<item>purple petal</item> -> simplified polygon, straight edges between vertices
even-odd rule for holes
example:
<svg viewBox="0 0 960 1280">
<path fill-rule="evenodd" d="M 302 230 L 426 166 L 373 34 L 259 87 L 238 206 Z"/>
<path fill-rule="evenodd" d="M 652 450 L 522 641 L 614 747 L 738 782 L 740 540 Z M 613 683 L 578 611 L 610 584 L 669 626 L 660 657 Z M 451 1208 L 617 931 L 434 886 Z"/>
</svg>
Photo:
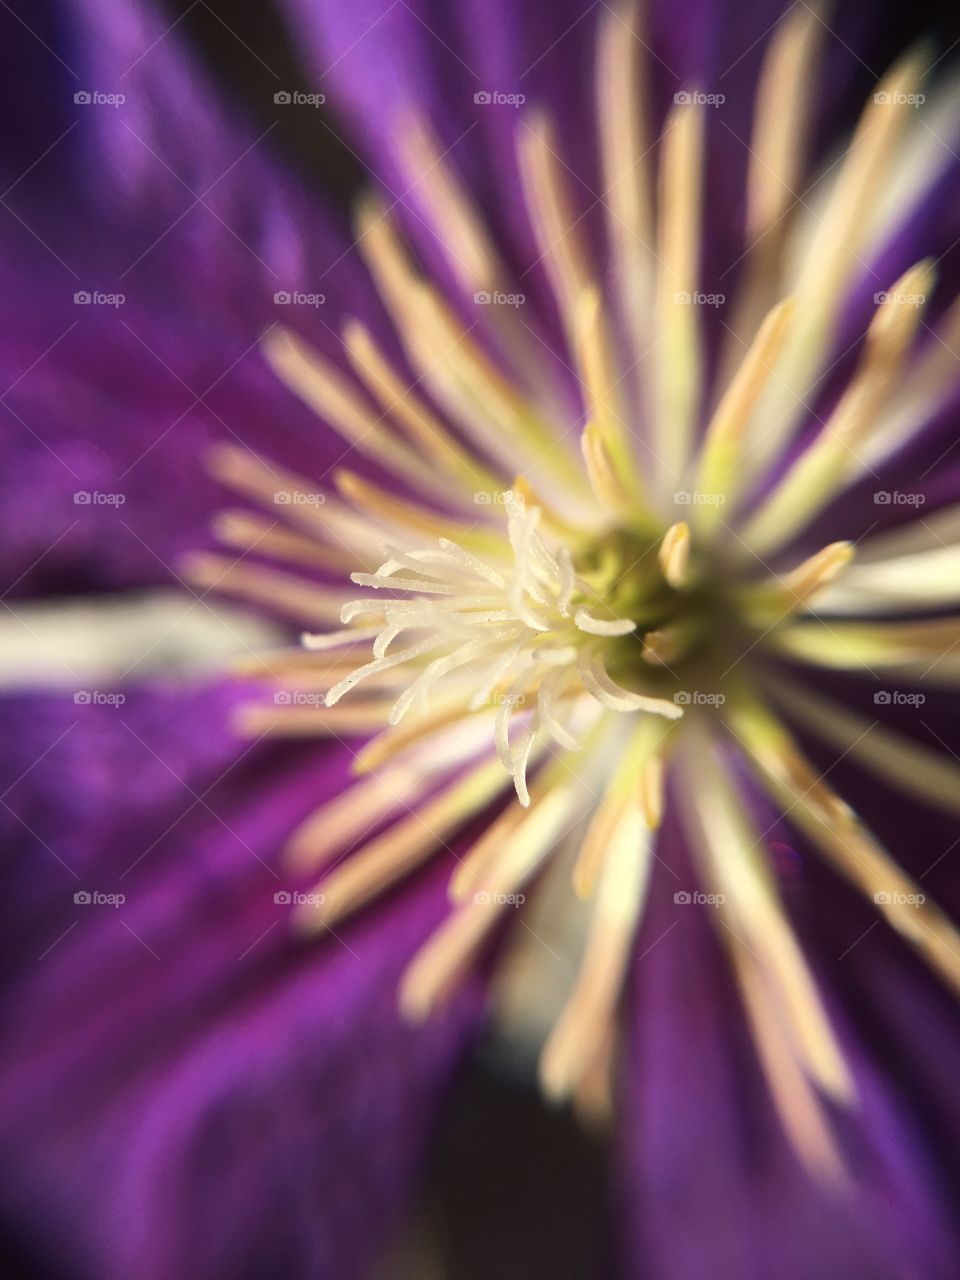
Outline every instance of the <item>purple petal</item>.
<svg viewBox="0 0 960 1280">
<path fill-rule="evenodd" d="M 778 1125 L 745 1030 L 742 1011 L 707 907 L 672 904 L 673 880 L 666 874 L 655 879 L 653 900 L 641 942 L 629 1010 L 631 1068 L 624 1074 L 621 1205 L 629 1244 L 625 1275 L 680 1280 L 714 1274 L 741 1277 L 838 1280 L 854 1274 L 868 1280 L 890 1280 L 910 1274 L 928 1280 L 948 1280 L 955 1250 L 948 1195 L 917 1114 L 862 1038 L 852 1033 L 840 1009 L 830 1009 L 860 1093 L 858 1110 L 834 1116 L 854 1185 L 843 1197 L 814 1184 L 790 1151 Z M 684 877 L 689 863 L 675 832 L 667 831 L 660 855 Z"/>
<path fill-rule="evenodd" d="M 147 4 L 76 6 L 61 54 L 88 88 L 125 95 L 121 105 L 70 104 L 73 128 L 54 152 L 8 191 L 2 283 L 8 302 L 2 324 L 0 451 L 12 484 L 3 523 L 3 592 L 93 589 L 169 580 L 179 555 L 204 544 L 209 516 L 222 499 L 203 469 L 205 453 L 214 440 L 238 441 L 319 478 L 344 455 L 344 445 L 291 395 L 265 366 L 257 344 L 264 332 L 278 322 L 296 328 L 326 353 L 342 357 L 336 330 L 347 313 L 377 325 L 382 315 L 345 235 L 315 196 L 307 196 L 269 153 L 269 141 L 216 97 L 166 16 Z M 324 299 L 316 307 L 277 304 L 273 295 L 298 291 Z M 77 294 L 122 297 L 116 304 L 76 302 Z M 58 164 L 52 197 L 46 166 Z M 23 30 L 19 42 L 36 43 Z"/>
<path fill-rule="evenodd" d="M 104 1277 L 313 1275 L 352 1276 L 379 1246 L 407 1194 L 446 1083 L 473 1025 L 473 1003 L 467 996 L 424 1032 L 403 1028 L 395 1012 L 395 989 L 404 961 L 445 909 L 443 887 L 429 873 L 354 924 L 315 944 L 298 943 L 290 934 L 279 849 L 290 829 L 334 784 L 321 751 L 242 750 L 221 727 L 236 695 L 225 689 L 129 692 L 123 706 L 75 705 L 49 695 L 18 698 L 8 709 L 11 734 L 3 764 L 8 854 L 4 898 L 5 1013 L 17 1030 L 9 1042 L 0 1093 L 0 1156 L 6 1166 L 4 1216 L 41 1256 Z M 76 901 L 77 894 L 125 895 L 122 903 Z"/>
</svg>

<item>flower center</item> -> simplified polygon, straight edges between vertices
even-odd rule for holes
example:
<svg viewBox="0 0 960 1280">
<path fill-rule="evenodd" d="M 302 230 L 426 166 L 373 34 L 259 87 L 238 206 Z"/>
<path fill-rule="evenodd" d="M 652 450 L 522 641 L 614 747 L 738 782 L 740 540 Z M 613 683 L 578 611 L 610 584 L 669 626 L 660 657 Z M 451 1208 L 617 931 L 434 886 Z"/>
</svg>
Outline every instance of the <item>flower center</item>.
<svg viewBox="0 0 960 1280">
<path fill-rule="evenodd" d="M 365 598 L 345 603 L 340 618 L 345 625 L 376 619 L 365 631 L 373 641 L 373 659 L 353 670 L 330 689 L 325 700 L 329 707 L 366 680 L 382 678 L 395 667 L 408 667 L 409 680 L 390 708 L 388 720 L 394 726 L 413 708 L 428 714 L 431 697 L 468 712 L 497 706 L 495 737 L 499 757 L 513 778 L 521 804 L 530 804 L 525 774 L 534 743 L 541 732 L 567 750 L 579 746 L 574 727 L 585 695 L 601 706 L 621 712 L 646 712 L 677 720 L 683 711 L 670 661 L 670 647 L 690 644 L 703 629 L 698 613 L 699 595 L 685 597 L 689 538 L 685 525 L 674 526 L 658 544 L 624 531 L 585 542 L 575 555 L 559 537 L 539 529 L 543 513 L 510 490 L 503 495 L 508 535 L 485 559 L 444 537 L 433 550 L 403 551 L 386 546 L 387 558 L 374 573 L 353 573 L 354 583 L 384 593 L 381 600 Z M 359 637 L 356 629 L 304 638 L 308 648 L 326 648 Z M 524 724 L 512 741 L 511 721 L 515 714 Z"/>
<path fill-rule="evenodd" d="M 583 923 L 553 949 L 540 915 L 514 933 L 550 959 L 579 953 L 577 974 L 545 1033 L 539 1072 L 547 1094 L 593 1108 L 609 1096 L 617 1038 L 615 1013 L 647 897 L 654 861 L 669 768 L 676 825 L 690 849 L 692 874 L 710 891 L 768 1085 L 799 1155 L 832 1178 L 840 1165 L 820 1095 L 849 1103 L 853 1085 L 788 919 L 730 753 L 742 758 L 777 806 L 954 986 L 960 985 L 957 933 L 892 860 L 794 741 L 778 707 L 890 779 L 957 811 L 955 769 L 920 748 L 753 664 L 754 653 L 836 668 L 906 670 L 922 679 L 956 647 L 956 618 L 889 619 L 870 627 L 862 616 L 956 603 L 956 531 L 914 530 L 889 560 L 870 552 L 811 611 L 810 602 L 850 564 L 852 544 L 835 541 L 787 572 L 773 569 L 874 456 L 887 457 L 956 376 L 950 327 L 928 356 L 907 367 L 934 271 L 929 259 L 908 268 L 875 310 L 848 382 L 799 452 L 801 422 L 816 411 L 849 285 L 874 252 L 876 193 L 888 186 L 920 66 L 915 54 L 890 71 L 817 211 L 815 231 L 801 221 L 802 123 L 819 17 L 799 5 L 772 37 L 753 136 L 742 276 L 714 371 L 701 310 L 705 103 L 680 94 L 654 147 L 632 25 L 610 7 L 604 16 L 597 79 L 609 253 L 599 263 L 566 179 L 561 140 L 544 115 L 525 117 L 517 131 L 517 159 L 532 230 L 565 336 L 562 360 L 577 375 L 578 405 L 546 373 L 536 331 L 490 299 L 510 273 L 426 122 L 404 125 L 398 152 L 459 291 L 454 301 L 425 278 L 384 207 L 365 200 L 357 239 L 404 350 L 401 368 L 357 319 L 342 328 L 349 372 L 279 329 L 264 342 L 272 367 L 353 448 L 398 478 L 394 489 L 338 467 L 329 494 L 229 449 L 217 462 L 220 478 L 271 511 L 271 520 L 230 512 L 218 530 L 228 544 L 311 568 L 321 582 L 206 556 L 192 580 L 272 604 L 320 629 L 299 652 L 254 659 L 252 673 L 294 683 L 302 704 L 285 688 L 243 718 L 247 731 L 375 736 L 354 754 L 357 782 L 305 821 L 289 842 L 292 865 L 319 872 L 317 903 L 296 916 L 307 930 L 329 929 L 432 858 L 453 858 L 449 915 L 409 964 L 399 998 L 408 1017 L 425 1018 L 458 984 L 508 909 L 534 891 L 543 915 Z M 532 983 L 527 1011 L 540 1011 L 550 984 Z M 518 989 L 515 951 L 504 965 L 505 989 Z M 688 519 L 670 524 L 671 493 Z M 489 303 L 467 324 L 468 298 Z M 673 902 L 689 906 L 692 894 L 677 883 Z M 506 766 L 520 803 L 507 801 Z"/>
</svg>

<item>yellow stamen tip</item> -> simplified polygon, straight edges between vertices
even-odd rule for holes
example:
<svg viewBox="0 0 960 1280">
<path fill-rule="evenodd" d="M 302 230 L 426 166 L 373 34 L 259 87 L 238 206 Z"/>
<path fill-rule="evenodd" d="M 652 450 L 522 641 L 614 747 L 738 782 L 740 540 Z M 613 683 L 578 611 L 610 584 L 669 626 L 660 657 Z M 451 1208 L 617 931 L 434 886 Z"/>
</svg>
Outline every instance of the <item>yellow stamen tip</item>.
<svg viewBox="0 0 960 1280">
<path fill-rule="evenodd" d="M 660 566 L 668 583 L 677 590 L 687 585 L 690 553 L 690 529 L 686 522 L 681 521 L 674 524 L 668 529 L 661 542 L 658 553 Z"/>
</svg>

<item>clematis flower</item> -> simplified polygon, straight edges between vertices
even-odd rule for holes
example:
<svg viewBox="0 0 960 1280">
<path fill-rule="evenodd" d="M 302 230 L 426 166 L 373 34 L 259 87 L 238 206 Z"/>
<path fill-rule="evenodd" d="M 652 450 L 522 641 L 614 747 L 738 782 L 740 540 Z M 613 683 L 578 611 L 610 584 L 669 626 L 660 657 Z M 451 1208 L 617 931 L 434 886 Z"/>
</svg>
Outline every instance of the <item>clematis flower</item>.
<svg viewBox="0 0 960 1280">
<path fill-rule="evenodd" d="M 881 251 L 944 161 L 925 155 L 904 191 L 895 157 L 921 144 L 922 57 L 910 52 L 879 83 L 846 150 L 811 194 L 802 195 L 803 94 L 814 73 L 821 17 L 807 8 L 782 20 L 762 63 L 747 179 L 744 262 L 711 365 L 702 310 L 720 301 L 703 275 L 702 218 L 706 116 L 718 95 L 679 89 L 657 140 L 633 9 L 600 18 L 597 57 L 597 132 L 603 171 L 605 238 L 599 247 L 576 214 L 561 141 L 546 112 L 519 113 L 515 136 L 522 189 L 579 402 L 541 375 L 537 330 L 513 312 L 521 291 L 428 124 L 415 114 L 400 119 L 394 145 L 453 281 L 483 309 L 470 322 L 414 262 L 388 210 L 368 200 L 360 215 L 359 246 L 394 321 L 410 373 L 391 360 L 371 331 L 348 315 L 342 329 L 349 372 L 276 328 L 264 348 L 280 379 L 393 478 L 381 486 L 342 466 L 329 493 L 228 446 L 214 464 L 223 482 L 269 507 L 271 522 L 231 514 L 220 527 L 230 545 L 317 565 L 332 581 L 299 587 L 289 575 L 213 557 L 193 564 L 195 581 L 301 610 L 329 628 L 304 635 L 303 650 L 255 659 L 253 668 L 282 682 L 271 703 L 247 716 L 252 732 L 359 734 L 380 730 L 356 758 L 363 780 L 323 805 L 294 836 L 293 854 L 307 868 L 338 860 L 297 913 L 306 928 L 332 927 L 432 856 L 467 822 L 514 792 L 452 868 L 450 917 L 415 956 L 400 987 L 401 1007 L 417 1020 L 433 1011 L 541 871 L 566 867 L 570 891 L 589 903 L 579 974 L 544 1043 L 539 1074 L 550 1097 L 602 1090 L 615 1054 L 617 1010 L 651 876 L 678 873 L 656 863 L 665 792 L 690 844 L 698 889 L 678 888 L 677 905 L 708 901 L 735 974 L 770 1094 L 796 1150 L 814 1172 L 839 1179 L 842 1167 L 823 1102 L 852 1105 L 857 1091 L 814 980 L 787 920 L 744 773 L 951 985 L 959 982 L 956 930 L 798 744 L 786 714 L 858 757 L 887 783 L 921 785 L 931 802 L 956 810 L 955 766 L 816 692 L 820 669 L 887 670 L 916 685 L 948 659 L 955 640 L 952 573 L 957 554 L 939 531 L 954 511 L 870 537 L 873 520 L 845 506 L 846 539 L 817 539 L 821 516 L 931 418 L 955 388 L 956 310 L 943 316 L 926 348 L 916 342 L 937 272 L 928 257 L 899 272 Z M 863 264 L 878 283 L 872 315 L 837 347 L 846 298 Z M 777 669 L 786 657 L 804 664 L 790 677 Z"/>
<path fill-rule="evenodd" d="M 254 1228 L 291 1193 L 303 1159 L 313 1191 L 337 1184 L 302 1136 L 333 1130 L 337 1150 L 365 1141 L 356 1057 L 375 1064 L 375 1203 L 383 1214 L 423 1140 L 396 1121 L 446 1078 L 475 1025 L 476 990 L 489 986 L 487 1021 L 537 1055 L 544 1094 L 608 1122 L 623 1151 L 626 1274 L 949 1276 L 953 1228 L 948 1210 L 949 999 L 960 972 L 946 860 L 960 792 L 952 742 L 957 550 L 953 470 L 960 317 L 951 286 L 958 99 L 927 49 L 911 48 L 875 83 L 849 136 L 828 155 L 810 86 L 829 82 L 831 19 L 805 4 L 732 29 L 702 56 L 665 11 L 626 4 L 557 17 L 558 28 L 484 44 L 470 92 L 423 74 L 424 38 L 451 50 L 440 15 L 293 7 L 294 21 L 361 137 L 383 186 L 359 206 L 355 252 L 323 247 L 324 323 L 283 326 L 247 298 L 216 250 L 203 289 L 224 287 L 216 334 L 239 368 L 220 419 L 234 440 L 210 427 L 168 443 L 147 411 L 141 440 L 95 431 L 107 476 L 139 468 L 145 441 L 150 489 L 190 462 L 184 521 L 172 536 L 145 497 L 123 553 L 107 552 L 115 580 L 143 584 L 180 556 L 213 506 L 196 455 L 243 501 L 213 522 L 230 555 L 201 550 L 179 564 L 194 587 L 240 596 L 307 627 L 301 646 L 251 653 L 240 665 L 264 696 L 243 698 L 238 723 L 256 739 L 295 736 L 293 747 L 260 747 L 229 792 L 229 838 L 175 841 L 158 825 L 164 872 L 142 873 L 138 915 L 124 925 L 178 939 L 179 959 L 159 985 L 132 973 L 117 1010 L 136 1022 L 125 1041 L 108 1014 L 76 1022 L 61 1045 L 50 1031 L 65 1002 L 96 999 L 117 949 L 100 928 L 61 948 L 63 912 L 34 887 L 25 896 L 59 957 L 54 975 L 20 979 L 14 1002 L 28 1014 L 20 1053 L 44 1055 L 38 1079 L 10 1076 L 3 1149 L 23 1144 L 23 1122 L 74 1073 L 96 1094 L 95 1140 L 80 1122 L 27 1156 L 27 1235 L 49 1190 L 96 1274 L 269 1274 L 271 1243 L 247 1253 Z M 129 176 L 145 149 L 187 187 L 189 231 L 171 235 L 117 352 L 139 342 L 192 395 L 197 339 L 163 317 L 171 271 L 194 263 L 193 213 L 209 214 L 205 181 L 180 176 L 188 143 L 117 120 L 96 142 L 149 225 L 149 183 Z M 361 1264 L 359 1174 L 347 1194 L 341 1246 L 332 1212 L 297 1194 L 284 1268 L 292 1274 L 346 1274 Z M 300 204 L 278 181 L 257 230 L 257 263 L 286 263 L 277 306 L 315 295 Z M 236 747 L 225 726 L 239 695 L 232 689 L 173 713 L 171 753 L 212 783 Z M 92 19 L 94 67 L 136 66 L 166 36 L 147 9 Z M 214 1237 L 192 1255 L 188 1200 L 195 1162 L 220 1159 L 219 1114 L 238 1173 L 219 1193 Z M 542 60 L 558 45 L 572 76 L 552 92 L 520 90 L 530 41 Z M 259 1148 L 243 1131 L 263 1103 L 249 1061 L 262 1073 L 272 1185 L 261 1200 L 250 1177 Z M 174 121 L 194 118 L 191 81 L 167 54 L 142 85 L 182 86 Z M 249 866 L 284 843 L 292 885 L 271 894 Z M 144 1051 L 151 1015 L 174 1030 L 169 1071 Z M 308 1099 L 296 1142 L 275 1089 Z M 98 386 L 100 377 L 56 360 L 63 385 Z M 162 1244 L 155 1169 L 177 1228 Z M 93 869 L 118 837 L 75 851 Z M 892 814 L 877 804 L 878 780 L 904 797 Z M 90 1193 L 86 1170 L 112 1166 L 106 1191 Z M 919 850 L 909 806 L 920 801 L 927 842 Z M 112 1031 L 127 1062 L 101 1066 Z M 183 1027 L 170 1019 L 193 972 Z M 217 726 L 193 742 L 196 717 Z"/>
</svg>

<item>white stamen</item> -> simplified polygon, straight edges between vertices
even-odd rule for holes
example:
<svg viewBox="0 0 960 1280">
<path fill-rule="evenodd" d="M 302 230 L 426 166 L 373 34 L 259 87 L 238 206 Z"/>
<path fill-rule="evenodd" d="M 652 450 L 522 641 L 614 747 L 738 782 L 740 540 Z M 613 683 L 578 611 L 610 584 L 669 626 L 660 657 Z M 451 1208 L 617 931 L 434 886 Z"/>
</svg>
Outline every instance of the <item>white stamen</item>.
<svg viewBox="0 0 960 1280">
<path fill-rule="evenodd" d="M 586 609 L 580 608 L 576 612 L 574 620 L 579 629 L 592 635 L 612 637 L 624 636 L 635 630 L 636 623 L 628 619 L 602 620 L 591 615 Z"/>
<path fill-rule="evenodd" d="M 325 698 L 325 705 L 332 708 L 342 697 L 360 682 L 367 677 L 413 660 L 437 647 L 442 642 L 436 637 L 432 637 L 414 646 L 393 655 L 380 657 L 356 670 L 341 681 L 328 692 Z"/>
<path fill-rule="evenodd" d="M 638 694 L 624 689 L 609 677 L 604 664 L 602 655 L 589 649 L 582 652 L 579 659 L 579 672 L 585 688 L 599 701 L 612 709 L 625 712 L 641 710 L 661 715 L 669 719 L 677 719 L 683 714 L 682 707 L 662 698 Z"/>
<path fill-rule="evenodd" d="M 374 640 L 381 630 L 379 625 L 361 628 L 347 629 L 324 634 L 305 633 L 301 634 L 301 644 L 310 651 L 318 651 L 335 648 L 356 643 L 367 639 Z"/>
</svg>

